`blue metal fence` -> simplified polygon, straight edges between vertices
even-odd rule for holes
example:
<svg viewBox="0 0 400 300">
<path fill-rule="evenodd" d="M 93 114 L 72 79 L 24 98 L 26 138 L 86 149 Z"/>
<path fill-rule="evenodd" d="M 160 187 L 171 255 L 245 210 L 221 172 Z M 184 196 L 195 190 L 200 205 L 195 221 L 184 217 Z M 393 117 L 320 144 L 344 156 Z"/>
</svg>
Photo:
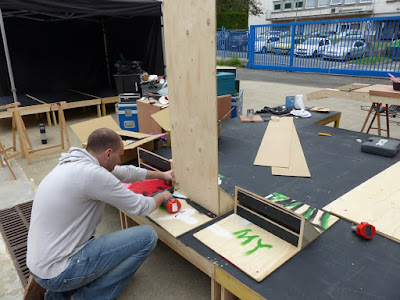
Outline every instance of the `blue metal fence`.
<svg viewBox="0 0 400 300">
<path fill-rule="evenodd" d="M 226 30 L 223 28 L 217 32 L 217 56 L 224 57 L 232 57 L 247 58 L 248 48 L 248 29 L 238 30 Z"/>
<path fill-rule="evenodd" d="M 347 19 L 326 21 L 302 22 L 293 23 L 250 26 L 248 36 L 244 30 L 234 34 L 240 35 L 242 42 L 247 37 L 247 47 L 232 47 L 235 43 L 230 31 L 222 30 L 217 32 L 217 55 L 224 57 L 230 57 L 235 56 L 249 59 L 247 67 L 257 69 L 281 70 L 368 76 L 388 77 L 388 72 L 400 77 L 400 17 L 384 17 L 378 18 Z"/>
</svg>

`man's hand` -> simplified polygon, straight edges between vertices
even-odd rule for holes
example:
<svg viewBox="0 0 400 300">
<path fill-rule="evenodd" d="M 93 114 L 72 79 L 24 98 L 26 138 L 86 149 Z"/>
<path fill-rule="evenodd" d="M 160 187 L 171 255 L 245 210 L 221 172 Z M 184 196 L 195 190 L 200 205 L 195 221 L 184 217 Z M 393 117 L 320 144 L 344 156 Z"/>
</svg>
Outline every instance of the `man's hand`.
<svg viewBox="0 0 400 300">
<path fill-rule="evenodd" d="M 164 191 L 164 192 L 157 194 L 154 196 L 152 197 L 155 199 L 156 203 L 156 207 L 157 207 L 164 203 L 164 201 L 165 201 L 172 198 L 173 197 L 171 193 L 167 191 Z"/>
<path fill-rule="evenodd" d="M 171 168 L 171 170 L 164 172 L 163 173 L 164 178 L 162 179 L 172 181 L 173 184 L 177 184 L 179 183 L 175 178 L 173 170 Z"/>
</svg>

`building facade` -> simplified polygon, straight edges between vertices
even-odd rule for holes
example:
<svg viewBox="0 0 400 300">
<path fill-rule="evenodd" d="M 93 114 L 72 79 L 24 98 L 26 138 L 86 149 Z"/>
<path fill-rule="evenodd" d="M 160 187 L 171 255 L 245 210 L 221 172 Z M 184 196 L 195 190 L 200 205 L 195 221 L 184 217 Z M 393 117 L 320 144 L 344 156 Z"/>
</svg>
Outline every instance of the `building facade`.
<svg viewBox="0 0 400 300">
<path fill-rule="evenodd" d="M 249 16 L 249 25 L 274 24 L 294 22 L 327 20 L 353 18 L 376 17 L 400 16 L 400 0 L 259 0 L 263 8 L 264 13 L 259 16 Z"/>
</svg>

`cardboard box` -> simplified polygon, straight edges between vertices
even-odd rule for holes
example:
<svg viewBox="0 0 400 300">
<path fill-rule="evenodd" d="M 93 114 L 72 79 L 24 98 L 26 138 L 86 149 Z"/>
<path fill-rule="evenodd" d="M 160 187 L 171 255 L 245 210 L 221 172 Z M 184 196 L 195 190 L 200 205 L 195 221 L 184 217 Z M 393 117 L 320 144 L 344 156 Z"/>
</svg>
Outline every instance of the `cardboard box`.
<svg viewBox="0 0 400 300">
<path fill-rule="evenodd" d="M 159 138 L 163 134 L 153 135 L 123 130 L 121 129 L 111 116 L 104 116 L 106 117 L 96 118 L 91 120 L 78 123 L 69 126 L 77 136 L 82 143 L 83 147 L 86 147 L 88 138 L 91 133 L 95 130 L 99 128 L 108 128 L 114 131 L 122 137 L 124 145 L 124 154 L 120 161 L 123 163 L 130 161 L 137 158 L 137 147 L 139 146 L 145 149 L 150 150 L 154 150 L 155 140 Z"/>
<path fill-rule="evenodd" d="M 162 110 L 165 105 L 160 104 L 158 101 L 154 103 L 148 99 L 140 100 L 136 101 L 137 107 L 137 112 L 140 132 L 144 133 L 153 134 L 158 134 L 163 133 L 163 128 L 150 116 L 153 114 Z"/>
</svg>

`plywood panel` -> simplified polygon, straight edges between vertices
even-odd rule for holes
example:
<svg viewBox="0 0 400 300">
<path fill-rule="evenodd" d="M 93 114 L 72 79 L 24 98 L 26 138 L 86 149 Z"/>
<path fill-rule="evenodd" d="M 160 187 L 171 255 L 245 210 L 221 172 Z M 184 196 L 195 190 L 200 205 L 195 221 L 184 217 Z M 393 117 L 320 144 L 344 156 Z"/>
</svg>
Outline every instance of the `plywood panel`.
<svg viewBox="0 0 400 300">
<path fill-rule="evenodd" d="M 150 214 L 148 217 L 152 220 L 158 224 L 175 237 L 179 236 L 211 220 L 211 218 L 199 212 L 190 205 L 183 199 L 179 199 L 182 206 L 179 212 L 174 214 L 170 214 L 166 209 L 160 207 Z"/>
<path fill-rule="evenodd" d="M 400 161 L 363 183 L 323 208 L 325 210 L 354 223 L 367 222 L 375 226 L 378 233 L 397 242 L 400 242 L 400 188 L 397 182 L 400 172 Z"/>
<path fill-rule="evenodd" d="M 311 177 L 311 175 L 307 163 L 295 126 L 293 124 L 292 131 L 291 139 L 290 160 L 290 164 L 288 168 L 278 167 L 272 167 L 272 175 L 290 176 L 305 177 Z"/>
<path fill-rule="evenodd" d="M 290 164 L 291 134 L 292 136 L 293 119 L 290 117 L 284 117 L 277 120 L 272 120 L 270 121 L 266 130 L 253 165 L 285 167 L 288 168 Z"/>
<path fill-rule="evenodd" d="M 193 235 L 214 251 L 218 253 L 251 277 L 257 281 L 261 281 L 281 265 L 296 254 L 300 249 L 284 241 L 265 230 L 255 225 L 243 218 L 235 214 L 233 214 Z M 261 247 L 258 245 L 266 245 Z"/>
<path fill-rule="evenodd" d="M 188 0 L 165 0 L 163 3 L 167 74 L 168 78 L 168 96 L 170 104 L 171 140 L 172 155 L 175 174 L 178 181 L 180 190 L 192 200 L 214 213 L 219 215 L 218 190 L 217 126 L 216 79 L 216 10 L 215 1 Z"/>
</svg>

